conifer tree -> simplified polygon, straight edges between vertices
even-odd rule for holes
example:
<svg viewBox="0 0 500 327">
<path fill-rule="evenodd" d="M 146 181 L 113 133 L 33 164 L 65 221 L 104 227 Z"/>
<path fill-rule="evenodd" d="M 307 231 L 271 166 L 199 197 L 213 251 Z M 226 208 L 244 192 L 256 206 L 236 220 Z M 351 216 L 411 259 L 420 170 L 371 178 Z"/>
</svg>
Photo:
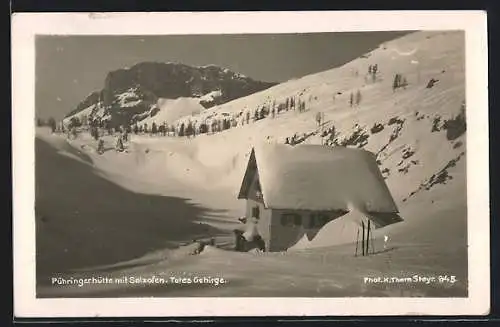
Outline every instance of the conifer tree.
<svg viewBox="0 0 500 327">
<path fill-rule="evenodd" d="M 185 127 L 184 122 L 182 122 L 179 128 L 178 136 L 182 136 L 181 137 L 185 135 L 185 130 L 184 132 Z"/>
<path fill-rule="evenodd" d="M 192 121 L 188 121 L 187 127 L 186 127 L 185 131 L 185 135 L 189 137 L 191 136 L 195 136 L 195 134 L 194 125 Z"/>
<path fill-rule="evenodd" d="M 392 87 L 394 92 L 400 85 L 401 80 L 401 76 L 400 74 L 396 74 L 393 81 L 393 85 Z"/>
<path fill-rule="evenodd" d="M 315 117 L 315 119 L 318 124 L 318 126 L 320 126 L 323 118 L 323 116 L 322 112 L 318 112 Z"/>
<path fill-rule="evenodd" d="M 258 112 L 259 119 L 261 119 L 265 118 L 265 110 L 263 106 Z"/>
<path fill-rule="evenodd" d="M 204 123 L 200 124 L 199 130 L 200 134 L 202 134 L 207 133 L 208 129 L 207 125 L 205 124 L 207 123 Z"/>
</svg>

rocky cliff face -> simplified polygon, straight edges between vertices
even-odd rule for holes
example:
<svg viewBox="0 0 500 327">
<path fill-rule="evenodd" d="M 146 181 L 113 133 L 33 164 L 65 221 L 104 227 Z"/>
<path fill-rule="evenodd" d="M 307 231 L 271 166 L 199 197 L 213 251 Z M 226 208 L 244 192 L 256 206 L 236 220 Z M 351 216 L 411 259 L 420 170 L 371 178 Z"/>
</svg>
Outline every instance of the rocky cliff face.
<svg viewBox="0 0 500 327">
<path fill-rule="evenodd" d="M 214 65 L 195 67 L 177 63 L 144 62 L 127 69 L 121 69 L 108 73 L 102 90 L 91 93 L 71 112 L 66 116 L 66 120 L 84 115 L 90 120 L 108 120 L 112 125 L 130 123 L 154 116 L 158 111 L 158 99 L 198 98 L 201 106 L 208 108 L 266 89 L 277 84 L 266 82 L 256 81 L 248 77 Z"/>
</svg>

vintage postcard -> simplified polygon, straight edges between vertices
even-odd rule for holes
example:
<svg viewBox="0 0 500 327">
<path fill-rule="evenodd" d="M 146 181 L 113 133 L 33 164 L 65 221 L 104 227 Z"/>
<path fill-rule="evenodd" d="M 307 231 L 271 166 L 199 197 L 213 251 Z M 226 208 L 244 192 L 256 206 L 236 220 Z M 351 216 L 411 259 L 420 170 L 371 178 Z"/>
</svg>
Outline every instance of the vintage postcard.
<svg viewBox="0 0 500 327">
<path fill-rule="evenodd" d="M 13 90 L 14 266 L 15 313 L 17 317 L 220 316 L 447 315 L 483 315 L 490 311 L 488 131 L 486 12 L 367 12 L 88 13 L 14 14 L 12 25 Z"/>
</svg>

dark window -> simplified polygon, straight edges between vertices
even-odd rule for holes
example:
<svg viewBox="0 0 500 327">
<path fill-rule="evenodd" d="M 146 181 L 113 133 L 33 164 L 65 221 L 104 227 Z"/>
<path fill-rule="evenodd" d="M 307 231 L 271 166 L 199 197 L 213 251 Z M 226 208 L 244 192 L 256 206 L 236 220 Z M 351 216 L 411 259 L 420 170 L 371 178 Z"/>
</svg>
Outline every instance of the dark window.
<svg viewBox="0 0 500 327">
<path fill-rule="evenodd" d="M 252 217 L 254 217 L 258 219 L 260 218 L 260 208 L 257 206 L 256 206 L 252 208 Z"/>
<path fill-rule="evenodd" d="M 328 223 L 330 220 L 329 216 L 327 214 L 321 213 L 312 213 L 311 215 L 310 213 L 309 228 L 316 228 L 321 227 Z"/>
<path fill-rule="evenodd" d="M 314 228 L 316 225 L 316 215 L 314 214 L 310 214 L 309 224 L 309 228 Z"/>
<path fill-rule="evenodd" d="M 301 215 L 297 214 L 287 213 L 281 215 L 281 225 L 286 226 L 291 226 L 295 225 L 298 226 L 302 225 L 302 219 Z"/>
</svg>

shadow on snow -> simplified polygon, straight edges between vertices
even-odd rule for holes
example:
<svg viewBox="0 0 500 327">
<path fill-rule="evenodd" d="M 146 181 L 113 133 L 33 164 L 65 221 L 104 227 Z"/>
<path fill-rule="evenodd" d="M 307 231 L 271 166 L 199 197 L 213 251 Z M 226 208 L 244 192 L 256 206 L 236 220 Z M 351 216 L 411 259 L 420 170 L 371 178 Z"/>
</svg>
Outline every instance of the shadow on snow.
<svg viewBox="0 0 500 327">
<path fill-rule="evenodd" d="M 111 264 L 136 258 L 153 251 L 173 247 L 173 242 L 187 241 L 201 237 L 208 237 L 220 234 L 219 230 L 211 226 L 194 222 L 199 217 L 207 213 L 207 209 L 187 203 L 187 199 L 152 195 L 138 194 L 124 189 L 97 175 L 92 167 L 59 154 L 55 148 L 36 138 L 36 201 L 35 205 L 36 223 L 36 263 L 38 284 L 49 283 L 52 276 L 59 273 L 66 273 L 73 270 Z M 90 158 L 74 148 L 71 152 L 86 162 L 91 162 Z"/>
</svg>

